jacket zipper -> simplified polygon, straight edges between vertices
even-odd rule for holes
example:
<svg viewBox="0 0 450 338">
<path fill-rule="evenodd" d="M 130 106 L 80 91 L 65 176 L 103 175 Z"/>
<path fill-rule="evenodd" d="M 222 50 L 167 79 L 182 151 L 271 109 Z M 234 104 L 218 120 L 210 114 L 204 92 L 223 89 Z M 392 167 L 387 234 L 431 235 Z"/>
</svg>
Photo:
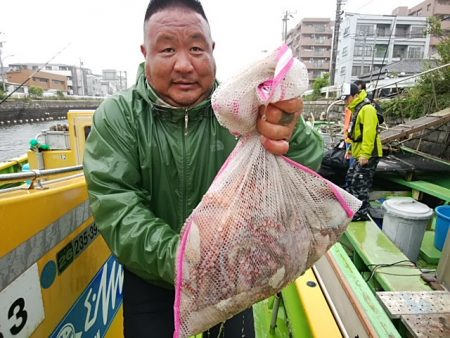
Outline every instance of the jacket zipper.
<svg viewBox="0 0 450 338">
<path fill-rule="evenodd" d="M 184 128 L 184 135 L 187 136 L 188 130 L 188 111 L 186 108 L 185 112 L 185 116 L 184 119 L 185 123 Z"/>
<path fill-rule="evenodd" d="M 184 135 L 182 145 L 183 143 L 183 181 L 182 190 L 183 188 L 182 197 L 182 201 L 183 215 L 184 219 L 181 220 L 181 224 L 184 224 L 185 221 L 189 215 L 187 215 L 187 165 L 187 152 L 186 148 L 187 148 L 186 144 L 188 131 L 188 109 L 185 109 L 184 124 L 184 128 L 183 133 Z"/>
</svg>

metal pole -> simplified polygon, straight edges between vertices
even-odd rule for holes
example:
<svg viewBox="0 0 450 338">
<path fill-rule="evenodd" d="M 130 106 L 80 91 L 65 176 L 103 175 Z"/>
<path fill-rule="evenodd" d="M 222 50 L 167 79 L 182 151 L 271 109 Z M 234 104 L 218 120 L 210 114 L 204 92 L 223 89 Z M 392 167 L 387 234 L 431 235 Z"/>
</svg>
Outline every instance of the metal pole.
<svg viewBox="0 0 450 338">
<path fill-rule="evenodd" d="M 336 67 L 336 59 L 338 44 L 339 34 L 339 30 L 341 18 L 341 10 L 342 0 L 337 0 L 335 19 L 335 23 L 333 41 L 332 56 L 331 60 L 330 79 L 330 85 L 334 85 L 335 81 Z"/>
<path fill-rule="evenodd" d="M 364 33 L 363 43 L 362 54 L 362 60 L 361 73 L 360 71 L 361 76 L 364 75 L 365 58 L 366 44 L 367 39 L 367 35 L 368 34 Z"/>
<path fill-rule="evenodd" d="M 286 10 L 282 20 L 283 22 L 283 42 L 286 43 L 287 39 L 287 27 L 288 15 L 288 11 Z"/>
<path fill-rule="evenodd" d="M 0 41 L 0 67 L 2 79 L 2 82 L 3 92 L 6 93 L 6 90 L 5 79 L 4 71 L 3 66 L 4 68 L 2 54 L 3 42 Z"/>
</svg>

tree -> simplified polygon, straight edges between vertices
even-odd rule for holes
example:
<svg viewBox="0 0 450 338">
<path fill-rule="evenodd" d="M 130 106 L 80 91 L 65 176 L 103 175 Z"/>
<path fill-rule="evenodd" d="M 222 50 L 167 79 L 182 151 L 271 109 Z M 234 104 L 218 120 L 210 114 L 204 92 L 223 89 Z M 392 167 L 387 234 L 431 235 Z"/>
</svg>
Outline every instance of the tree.
<svg viewBox="0 0 450 338">
<path fill-rule="evenodd" d="M 423 76 L 418 80 L 417 84 L 403 95 L 383 104 L 385 111 L 385 115 L 395 117 L 405 117 L 416 118 L 445 108 L 450 106 L 450 66 L 446 67 Z M 438 65 L 445 65 L 450 63 L 450 36 L 442 29 L 441 20 L 437 17 L 432 17 L 428 19 L 428 25 L 427 32 L 440 40 L 436 47 L 439 55 Z"/>
<path fill-rule="evenodd" d="M 328 86 L 330 81 L 330 75 L 329 73 L 325 73 L 320 77 L 316 78 L 313 83 L 313 95 L 312 93 L 313 99 L 317 99 L 321 97 L 321 88 Z"/>
<path fill-rule="evenodd" d="M 34 98 L 39 98 L 43 96 L 43 94 L 44 90 L 42 88 L 34 86 L 30 86 L 29 90 L 28 91 L 30 96 Z"/>
<path fill-rule="evenodd" d="M 58 90 L 56 93 L 56 97 L 59 99 L 64 99 L 65 97 L 64 93 L 62 91 Z"/>
</svg>

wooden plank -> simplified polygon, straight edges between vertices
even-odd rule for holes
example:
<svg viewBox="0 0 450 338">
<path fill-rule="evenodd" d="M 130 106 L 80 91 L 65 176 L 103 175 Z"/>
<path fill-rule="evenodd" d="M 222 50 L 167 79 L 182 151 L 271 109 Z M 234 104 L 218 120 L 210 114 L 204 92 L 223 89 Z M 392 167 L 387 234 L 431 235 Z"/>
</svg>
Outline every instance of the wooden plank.
<svg viewBox="0 0 450 338">
<path fill-rule="evenodd" d="M 373 276 L 385 291 L 425 291 L 431 289 L 420 277 L 421 271 L 410 262 L 406 255 L 402 253 L 398 247 L 382 232 L 374 222 L 370 221 L 364 222 L 351 222 L 345 233 L 346 238 L 348 239 L 369 270 L 373 272 Z"/>
<path fill-rule="evenodd" d="M 384 337 L 397 338 L 401 337 L 372 291 L 359 273 L 340 243 L 336 243 L 314 266 L 314 270 L 321 286 L 337 314 L 338 321 L 345 329 L 344 336 L 349 337 Z"/>
<path fill-rule="evenodd" d="M 436 197 L 446 202 L 450 202 L 450 189 L 431 183 L 431 182 L 419 180 L 415 181 L 408 181 L 400 178 L 390 177 L 385 178 L 389 180 L 399 184 L 410 188 Z"/>
<path fill-rule="evenodd" d="M 395 140 L 401 140 L 407 138 L 412 134 L 417 133 L 428 128 L 434 127 L 445 124 L 450 121 L 450 108 L 446 108 L 446 109 L 411 121 L 407 123 L 398 125 L 383 131 L 380 134 L 381 143 L 385 144 Z"/>
</svg>

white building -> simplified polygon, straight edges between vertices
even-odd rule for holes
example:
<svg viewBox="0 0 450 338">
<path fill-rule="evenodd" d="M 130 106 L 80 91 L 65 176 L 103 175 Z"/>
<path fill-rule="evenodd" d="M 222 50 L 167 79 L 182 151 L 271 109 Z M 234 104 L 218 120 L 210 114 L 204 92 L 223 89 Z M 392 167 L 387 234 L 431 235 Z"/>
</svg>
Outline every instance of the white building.
<svg viewBox="0 0 450 338">
<path fill-rule="evenodd" d="M 430 38 L 426 33 L 427 22 L 425 17 L 398 16 L 386 15 L 373 15 L 346 13 L 341 23 L 335 77 L 335 83 L 340 84 L 354 81 L 359 77 L 387 64 L 405 59 L 413 59 L 424 58 L 428 53 Z"/>
</svg>

